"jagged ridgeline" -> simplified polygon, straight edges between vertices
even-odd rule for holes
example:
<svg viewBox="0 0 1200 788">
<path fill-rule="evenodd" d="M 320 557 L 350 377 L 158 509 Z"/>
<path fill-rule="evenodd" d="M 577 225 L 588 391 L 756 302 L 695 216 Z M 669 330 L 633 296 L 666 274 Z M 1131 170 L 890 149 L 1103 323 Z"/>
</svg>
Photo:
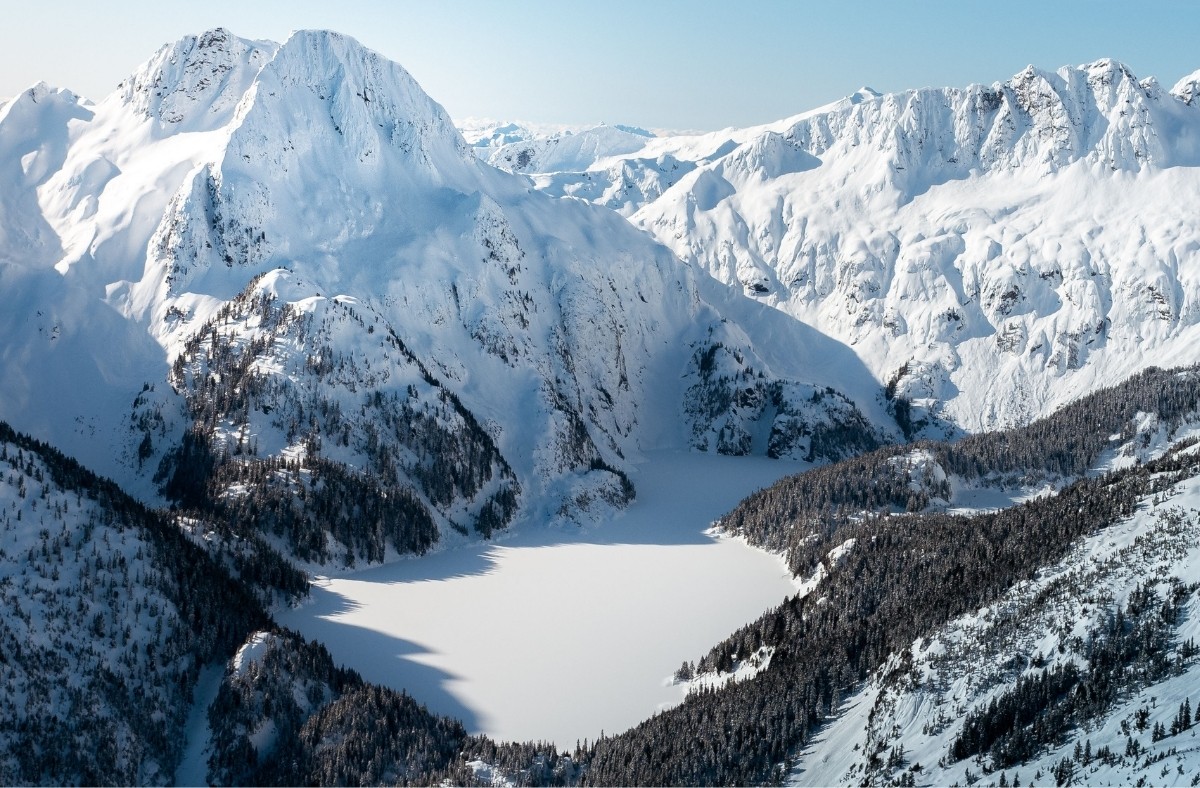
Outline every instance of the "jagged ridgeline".
<svg viewBox="0 0 1200 788">
<path fill-rule="evenodd" d="M 200 667 L 229 657 L 251 631 L 269 620 L 254 596 L 190 541 L 171 516 L 148 509 L 64 455 L 0 423 L 0 602 L 5 612 L 0 623 L 0 784 L 161 784 L 171 782 L 184 745 L 184 726 Z"/>
<path fill-rule="evenodd" d="M 356 556 L 379 562 L 389 547 L 401 553 L 423 553 L 439 538 L 439 524 L 487 536 L 508 523 L 516 509 L 519 484 L 492 439 L 454 394 L 440 385 L 378 314 L 350 297 L 328 298 L 281 270 L 257 278 L 190 338 L 172 367 L 171 384 L 185 396 L 190 424 L 180 446 L 165 457 L 157 475 L 166 496 L 238 529 L 277 535 L 302 559 L 325 561 L 337 550 L 351 563 Z M 274 291 L 287 287 L 292 297 L 286 302 Z"/>
<path fill-rule="evenodd" d="M 1124 379 L 1140 365 L 1194 362 L 1197 309 L 1195 191 L 1189 184 L 1200 161 L 1194 141 L 1200 122 L 1195 73 L 1169 88 L 1110 59 L 1051 71 L 1031 67 L 992 85 L 911 90 L 881 95 L 867 89 L 827 106 L 773 124 L 705 138 L 670 138 L 624 148 L 590 137 L 602 153 L 570 173 L 557 161 L 535 181 L 550 193 L 572 194 L 617 208 L 675 252 L 731 287 L 774 305 L 851 346 L 881 381 L 904 369 L 892 386 L 912 407 L 912 426 L 919 430 L 928 413 L 970 432 L 1020 425 L 1049 414 L 1079 395 Z"/>
</svg>

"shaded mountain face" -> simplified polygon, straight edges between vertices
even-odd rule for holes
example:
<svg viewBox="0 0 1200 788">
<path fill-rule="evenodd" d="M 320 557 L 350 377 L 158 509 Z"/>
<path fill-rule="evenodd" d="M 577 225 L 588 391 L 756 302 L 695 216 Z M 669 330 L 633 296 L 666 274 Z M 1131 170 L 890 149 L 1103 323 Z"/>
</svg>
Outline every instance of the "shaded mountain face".
<svg viewBox="0 0 1200 788">
<path fill-rule="evenodd" d="M 148 509 L 60 453 L 0 423 L 0 592 L 4 613 L 0 618 L 0 677 L 6 687 L 0 702 L 0 779 L 9 784 L 76 783 L 168 784 L 184 747 L 184 729 L 194 683 L 203 665 L 227 658 L 254 627 L 264 626 L 269 620 L 256 598 L 191 541 L 173 518 Z"/>
<path fill-rule="evenodd" d="M 911 401 L 916 421 L 932 413 L 970 431 L 1027 422 L 1099 386 L 1121 380 L 1147 364 L 1194 363 L 1200 305 L 1196 199 L 1200 165 L 1200 125 L 1194 74 L 1167 91 L 1153 79 L 1139 80 L 1121 63 L 1105 60 L 1052 73 L 1029 68 L 1005 82 L 962 89 L 924 89 L 883 96 L 866 88 L 840 102 L 764 127 L 650 141 L 631 153 L 611 149 L 582 168 L 535 174 L 535 183 L 551 193 L 575 195 L 619 210 L 678 254 L 727 284 L 852 346 L 864 363 L 899 396 Z"/>
<path fill-rule="evenodd" d="M 48 438 L 142 495 L 228 518 L 251 511 L 256 528 L 310 561 L 382 559 L 391 551 L 421 552 L 442 538 L 486 536 L 521 514 L 543 520 L 584 516 L 588 508 L 622 506 L 636 493 L 628 475 L 645 447 L 688 446 L 725 452 L 835 459 L 854 449 L 812 436 L 848 423 L 856 441 L 874 445 L 897 431 L 878 402 L 879 385 L 865 366 L 815 358 L 849 357 L 836 343 L 807 343 L 802 325 L 783 327 L 778 347 L 753 347 L 753 382 L 699 369 L 705 352 L 714 345 L 749 348 L 771 311 L 726 291 L 612 212 L 530 191 L 526 181 L 481 163 L 438 104 L 399 66 L 339 34 L 306 30 L 279 44 L 244 40 L 220 28 L 164 47 L 98 105 L 38 85 L 0 110 L 0 170 L 7 174 L 0 237 L 0 278 L 30 306 L 7 320 L 3 416 Z M 813 391 L 832 386 L 834 409 L 809 404 Z M 367 522 L 364 533 L 332 532 L 328 522 Z"/>
</svg>

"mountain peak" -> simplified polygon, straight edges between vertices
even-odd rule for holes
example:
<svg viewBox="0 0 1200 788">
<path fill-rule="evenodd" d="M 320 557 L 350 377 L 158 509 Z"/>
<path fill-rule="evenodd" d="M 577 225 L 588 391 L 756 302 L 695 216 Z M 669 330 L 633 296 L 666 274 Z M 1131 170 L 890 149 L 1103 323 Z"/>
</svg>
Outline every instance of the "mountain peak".
<svg viewBox="0 0 1200 788">
<path fill-rule="evenodd" d="M 640 127 L 622 124 L 614 124 L 614 127 L 620 131 L 648 138 L 653 138 L 657 136 L 654 132 Z"/>
<path fill-rule="evenodd" d="M 405 103 L 426 105 L 434 103 L 402 66 L 363 45 L 352 37 L 327 29 L 303 29 L 293 31 L 275 54 L 271 67 L 286 85 L 303 85 L 313 89 L 323 89 L 327 96 L 345 88 L 354 88 L 355 97 L 365 105 L 379 99 L 379 92 L 386 88 L 396 93 Z M 373 80 L 380 84 L 368 84 Z"/>
<path fill-rule="evenodd" d="M 1120 74 L 1127 78 L 1136 80 L 1132 72 L 1127 65 L 1120 61 L 1113 58 L 1101 58 L 1086 64 L 1079 65 L 1079 69 L 1094 74 Z"/>
<path fill-rule="evenodd" d="M 330 142 L 339 142 L 331 148 L 343 150 L 363 164 L 378 162 L 385 151 L 395 152 L 416 163 L 436 180 L 460 171 L 464 162 L 474 162 L 472 154 L 443 107 L 431 98 L 404 68 L 346 35 L 326 30 L 302 30 L 293 32 L 256 77 L 257 84 L 234 142 L 238 155 L 248 161 L 278 151 L 260 150 L 265 142 L 278 141 L 297 155 Z"/>
<path fill-rule="evenodd" d="M 1144 94 L 1147 90 L 1129 68 L 1123 62 L 1110 58 L 1105 58 L 1079 66 L 1076 70 L 1086 74 L 1089 86 L 1095 91 L 1104 88 L 1111 88 L 1119 90 L 1132 86 L 1135 92 Z M 1060 74 L 1069 70 L 1061 69 Z"/>
<path fill-rule="evenodd" d="M 64 140 L 68 123 L 75 119 L 88 120 L 93 116 L 90 103 L 69 90 L 57 88 L 40 81 L 5 102 L 0 102 L 0 172 L 21 173 L 19 180 L 27 185 L 41 184 L 61 164 L 65 151 Z M 28 238 L 29 229 L 38 222 L 16 207 L 15 201 L 31 200 L 26 204 L 31 211 L 36 203 L 36 196 L 29 194 L 19 198 L 15 183 L 7 183 L 0 198 L 0 247 L 8 236 Z M 28 251 L 34 244 L 21 244 L 22 251 Z M 47 137 L 48 129 L 56 129 L 57 135 Z"/>
<path fill-rule="evenodd" d="M 43 81 L 37 81 L 19 94 L 6 100 L 0 100 L 0 111 L 10 110 L 26 102 L 40 104 L 51 98 L 69 104 L 76 104 L 85 105 L 86 101 L 70 90 L 55 87 Z"/>
<path fill-rule="evenodd" d="M 139 115 L 169 126 L 180 125 L 194 131 L 194 124 L 210 127 L 222 126 L 231 116 L 234 108 L 258 72 L 274 52 L 275 44 L 240 39 L 224 28 L 215 28 L 196 36 L 190 35 L 163 47 L 127 79 L 118 85 L 116 96 Z"/>
<path fill-rule="evenodd" d="M 883 94 L 868 86 L 863 86 L 847 97 L 851 104 L 857 104 L 879 98 L 883 96 Z"/>
<path fill-rule="evenodd" d="M 1197 70 L 1179 80 L 1172 88 L 1170 93 L 1188 105 L 1194 105 L 1200 97 L 1200 70 Z"/>
</svg>

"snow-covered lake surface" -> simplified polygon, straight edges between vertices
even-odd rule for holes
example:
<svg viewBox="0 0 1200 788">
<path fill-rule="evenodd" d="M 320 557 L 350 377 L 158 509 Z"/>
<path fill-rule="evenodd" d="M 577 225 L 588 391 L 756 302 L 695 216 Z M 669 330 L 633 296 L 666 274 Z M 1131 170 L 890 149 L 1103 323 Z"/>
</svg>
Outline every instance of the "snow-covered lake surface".
<svg viewBox="0 0 1200 788">
<path fill-rule="evenodd" d="M 402 689 L 437 712 L 460 718 L 469 729 L 503 740 L 550 740 L 567 749 L 581 739 L 619 732 L 682 699 L 682 690 L 668 681 L 683 660 L 698 660 L 711 646 L 796 590 L 780 559 L 734 540 L 706 534 L 711 522 L 749 493 L 805 466 L 757 458 L 736 458 L 680 453 L 652 454 L 634 478 L 639 498 L 627 512 L 587 528 L 522 525 L 504 541 L 471 545 L 313 583 L 313 602 L 278 615 L 279 622 L 325 644 L 338 662 L 358 670 L 367 680 Z"/>
</svg>

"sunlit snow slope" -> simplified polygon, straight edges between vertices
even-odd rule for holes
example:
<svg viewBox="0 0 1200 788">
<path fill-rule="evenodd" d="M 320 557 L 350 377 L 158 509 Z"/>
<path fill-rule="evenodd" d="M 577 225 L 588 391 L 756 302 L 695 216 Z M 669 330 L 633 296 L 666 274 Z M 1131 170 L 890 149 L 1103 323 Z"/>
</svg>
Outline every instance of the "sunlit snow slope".
<svg viewBox="0 0 1200 788">
<path fill-rule="evenodd" d="M 1200 206 L 1200 77 L 1193 73 L 1168 92 L 1153 79 L 1139 80 L 1121 63 L 1104 60 L 1048 73 L 1031 67 L 1004 82 L 961 89 L 924 89 L 883 96 L 865 88 L 843 101 L 766 126 L 699 136 L 649 140 L 633 153 L 611 148 L 581 167 L 534 172 L 534 183 L 552 193 L 578 196 L 619 210 L 679 254 L 724 282 L 853 346 L 864 363 L 898 395 L 969 430 L 1023 423 L 1099 386 L 1115 383 L 1148 364 L 1192 363 L 1197 360 L 1200 314 L 1200 232 L 1194 219 Z M 541 160 L 529 142 L 527 147 L 531 166 Z"/>
<path fill-rule="evenodd" d="M 1196 595 L 1200 554 L 1200 481 L 1193 475 L 1139 501 L 1135 514 L 1079 543 L 1064 560 L 1039 572 L 983 609 L 958 618 L 893 658 L 841 706 L 838 717 L 804 751 L 788 782 L 799 785 L 903 782 L 911 776 L 915 784 L 969 783 L 990 772 L 988 782 L 1099 785 L 1188 785 L 1200 780 L 1200 748 L 1197 744 L 1193 703 L 1200 671 L 1194 657 L 1200 619 Z M 1039 678 L 1067 675 L 1069 697 L 1086 710 L 1082 725 L 1062 725 L 1050 745 L 1017 743 L 993 733 L 980 747 L 966 738 L 991 709 L 992 717 Z M 1069 691 L 1117 662 L 1120 667 L 1112 697 L 1087 698 L 1086 693 Z"/>
<path fill-rule="evenodd" d="M 401 67 L 335 32 L 298 32 L 282 44 L 248 41 L 219 29 L 164 47 L 98 105 L 37 85 L 0 109 L 0 279 L 22 306 L 4 313 L 0 415 L 66 449 L 148 498 L 165 497 L 273 533 L 305 559 L 383 559 L 388 551 L 421 552 L 442 536 L 489 534 L 524 509 L 543 520 L 625 505 L 634 493 L 627 475 L 644 448 L 686 446 L 737 454 L 833 458 L 896 434 L 880 404 L 878 380 L 848 350 L 714 283 L 612 212 L 577 201 L 556 200 L 479 161 L 443 111 Z M 327 533 L 327 522 L 366 522 L 367 533 Z M 825 438 L 845 422 L 854 438 L 845 445 Z"/>
</svg>

